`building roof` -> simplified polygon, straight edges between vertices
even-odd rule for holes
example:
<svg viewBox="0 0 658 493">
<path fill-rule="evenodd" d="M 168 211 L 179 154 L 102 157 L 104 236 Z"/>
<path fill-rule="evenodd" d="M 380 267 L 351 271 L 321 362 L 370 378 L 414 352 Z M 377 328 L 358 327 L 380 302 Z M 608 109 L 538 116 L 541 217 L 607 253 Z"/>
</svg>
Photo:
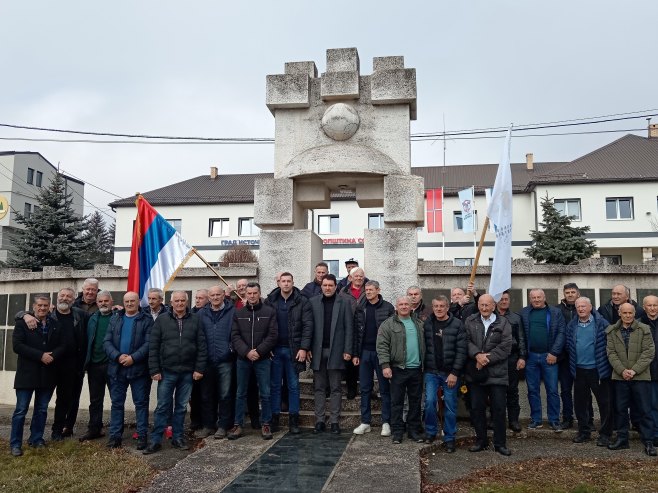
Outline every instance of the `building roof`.
<svg viewBox="0 0 658 493">
<path fill-rule="evenodd" d="M 6 156 L 29 155 L 38 155 L 47 163 L 58 173 L 58 168 L 48 161 L 40 152 L 34 151 L 0 151 L 0 156 Z M 84 186 L 85 182 L 78 179 L 72 177 L 63 173 L 61 173 L 63 177 L 67 180 L 77 183 Z"/>
<path fill-rule="evenodd" d="M 533 170 L 527 170 L 527 163 L 511 163 L 513 193 L 522 193 L 531 190 L 538 184 L 554 183 L 607 182 L 635 181 L 639 179 L 658 180 L 658 138 L 649 139 L 630 134 L 571 162 L 552 162 L 534 163 Z M 254 203 L 254 179 L 261 177 L 273 177 L 272 173 L 219 175 L 214 180 L 207 174 L 144 193 L 144 197 L 153 205 L 167 205 L 241 203 Z M 426 189 L 443 188 L 446 196 L 455 195 L 460 190 L 474 185 L 476 194 L 483 194 L 485 188 L 493 186 L 498 167 L 496 163 L 471 165 L 411 167 L 412 174 L 423 177 Z M 134 196 L 111 202 L 110 207 L 134 206 Z M 354 200 L 354 193 L 331 194 L 334 200 Z"/>
</svg>

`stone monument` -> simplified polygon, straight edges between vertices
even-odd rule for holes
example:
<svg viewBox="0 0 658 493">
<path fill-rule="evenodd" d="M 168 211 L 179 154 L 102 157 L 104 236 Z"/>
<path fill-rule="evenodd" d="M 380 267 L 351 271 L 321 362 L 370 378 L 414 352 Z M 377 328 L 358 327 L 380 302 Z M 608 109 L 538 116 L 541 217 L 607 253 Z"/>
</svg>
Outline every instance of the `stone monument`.
<svg viewBox="0 0 658 493">
<path fill-rule="evenodd" d="M 384 297 L 392 300 L 406 291 L 406 287 L 417 283 L 417 227 L 424 224 L 424 186 L 422 178 L 410 174 L 410 120 L 416 120 L 416 70 L 405 67 L 402 56 L 374 57 L 372 75 L 361 75 L 357 48 L 327 49 L 326 72 L 319 75 L 313 61 L 286 63 L 284 74 L 268 75 L 266 103 L 275 118 L 275 158 L 273 178 L 259 178 L 255 184 L 255 222 L 261 229 L 259 263 L 259 275 L 265 290 L 272 284 L 276 271 L 289 270 L 294 274 L 298 287 L 312 279 L 314 264 L 322 260 L 322 239 L 309 228 L 309 209 L 330 209 L 332 192 L 353 191 L 359 207 L 384 207 L 384 229 L 364 230 L 364 266 L 367 276 L 380 282 Z"/>
</svg>

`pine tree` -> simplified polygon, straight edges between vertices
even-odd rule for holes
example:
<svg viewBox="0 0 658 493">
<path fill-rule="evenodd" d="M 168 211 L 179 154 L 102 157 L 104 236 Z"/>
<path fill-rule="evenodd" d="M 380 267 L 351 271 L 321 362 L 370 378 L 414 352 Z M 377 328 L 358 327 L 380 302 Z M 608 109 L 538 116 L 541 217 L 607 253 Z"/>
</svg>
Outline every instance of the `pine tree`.
<svg viewBox="0 0 658 493">
<path fill-rule="evenodd" d="M 531 235 L 533 242 L 532 246 L 524 250 L 524 253 L 538 262 L 567 265 L 574 264 L 580 260 L 590 258 L 597 250 L 595 242 L 585 238 L 585 234 L 590 230 L 590 226 L 577 227 L 571 226 L 572 218 L 560 213 L 553 204 L 553 198 L 549 198 L 548 194 L 541 199 L 542 215 L 543 220 L 540 224 L 540 229 L 531 231 Z"/>
<path fill-rule="evenodd" d="M 85 238 L 91 247 L 84 253 L 86 258 L 85 262 L 89 267 L 98 264 L 113 264 L 114 223 L 108 228 L 105 223 L 101 214 L 98 210 L 85 218 Z"/>
<path fill-rule="evenodd" d="M 8 263 L 10 267 L 39 270 L 46 266 L 68 266 L 76 268 L 84 268 L 89 266 L 85 255 L 90 246 L 88 239 L 84 233 L 85 227 L 85 220 L 74 213 L 71 195 L 66 193 L 65 181 L 60 173 L 56 173 L 51 183 L 40 190 L 34 212 L 28 217 L 16 211 L 16 221 L 26 227 L 17 233 Z"/>
</svg>

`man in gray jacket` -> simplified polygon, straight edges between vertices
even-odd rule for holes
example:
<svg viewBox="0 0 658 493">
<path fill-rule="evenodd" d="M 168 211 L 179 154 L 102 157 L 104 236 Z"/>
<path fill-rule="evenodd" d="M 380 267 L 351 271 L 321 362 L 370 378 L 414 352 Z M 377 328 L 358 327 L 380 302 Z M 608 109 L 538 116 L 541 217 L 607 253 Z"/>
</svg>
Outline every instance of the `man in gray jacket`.
<svg viewBox="0 0 658 493">
<path fill-rule="evenodd" d="M 320 433 L 325 431 L 326 386 L 331 388 L 330 402 L 330 416 L 331 434 L 341 434 L 339 423 L 341 407 L 342 392 L 341 381 L 346 361 L 350 361 L 353 353 L 353 313 L 351 305 L 346 299 L 337 295 L 336 291 L 337 285 L 335 275 L 329 274 L 321 281 L 322 295 L 313 297 L 309 301 L 312 307 L 314 326 L 312 344 L 309 356 L 314 375 L 315 413 L 316 422 L 314 433 Z"/>
</svg>

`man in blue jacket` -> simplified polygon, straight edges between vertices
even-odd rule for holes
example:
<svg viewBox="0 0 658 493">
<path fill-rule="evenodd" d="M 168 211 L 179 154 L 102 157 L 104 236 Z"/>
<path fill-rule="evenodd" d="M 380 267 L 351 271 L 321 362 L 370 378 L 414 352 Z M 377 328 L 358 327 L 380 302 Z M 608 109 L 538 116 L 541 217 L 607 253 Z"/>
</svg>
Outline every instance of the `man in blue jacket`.
<svg viewBox="0 0 658 493">
<path fill-rule="evenodd" d="M 196 438 L 204 438 L 214 433 L 216 439 L 226 438 L 227 431 L 232 423 L 232 414 L 231 384 L 234 355 L 231 346 L 231 332 L 235 310 L 232 300 L 226 297 L 223 288 L 219 286 L 214 286 L 208 289 L 209 304 L 199 310 L 197 314 L 206 337 L 208 360 L 205 376 L 201 381 L 201 418 L 203 428 L 195 433 Z"/>
<path fill-rule="evenodd" d="M 540 289 L 532 289 L 530 293 L 530 305 L 525 307 L 520 313 L 527 347 L 527 360 L 519 365 L 526 368 L 526 380 L 528 388 L 528 397 L 531 410 L 531 422 L 527 427 L 533 429 L 542 428 L 542 410 L 540 388 L 540 383 L 543 379 L 547 397 L 547 411 L 550 428 L 557 433 L 562 431 L 560 420 L 560 397 L 558 391 L 558 374 L 557 357 L 562 353 L 565 343 L 565 325 L 564 318 L 559 308 L 547 305 L 544 291 Z"/>
<path fill-rule="evenodd" d="M 103 345 L 108 359 L 108 373 L 111 402 L 111 411 L 108 448 L 121 448 L 124 425 L 125 401 L 128 387 L 130 386 L 135 409 L 138 438 L 137 449 L 144 450 L 147 445 L 148 415 L 150 386 L 150 379 L 148 369 L 148 361 L 149 339 L 153 321 L 149 315 L 140 310 L 139 294 L 128 291 L 123 298 L 124 310 L 113 315 L 109 322 Z"/>
<path fill-rule="evenodd" d="M 573 439 L 573 443 L 582 443 L 591 439 L 591 419 L 590 411 L 591 393 L 595 396 L 599 409 L 601 424 L 597 445 L 605 447 L 609 444 L 612 431 L 613 419 L 611 400 L 611 368 L 606 351 L 607 339 L 606 330 L 609 324 L 598 312 L 593 309 L 590 299 L 586 297 L 579 297 L 575 302 L 576 315 L 566 326 L 566 342 L 569 358 L 569 366 L 571 374 L 574 379 L 574 395 L 575 411 L 578 422 L 578 434 Z"/>
</svg>

